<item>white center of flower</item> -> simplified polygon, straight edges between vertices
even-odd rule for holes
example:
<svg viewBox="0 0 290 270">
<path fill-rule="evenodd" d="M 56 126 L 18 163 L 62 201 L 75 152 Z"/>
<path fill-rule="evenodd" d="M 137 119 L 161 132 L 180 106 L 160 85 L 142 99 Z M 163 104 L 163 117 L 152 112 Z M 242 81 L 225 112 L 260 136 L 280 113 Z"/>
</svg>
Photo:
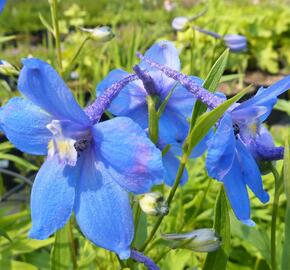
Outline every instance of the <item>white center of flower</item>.
<svg viewBox="0 0 290 270">
<path fill-rule="evenodd" d="M 77 151 L 74 146 L 76 142 L 76 140 L 69 138 L 64 136 L 62 131 L 61 122 L 57 120 L 52 120 L 46 127 L 50 130 L 53 135 L 53 138 L 49 141 L 48 146 L 48 157 L 52 157 L 56 155 L 61 163 L 67 164 L 71 166 L 75 166 L 77 159 L 78 155 Z"/>
</svg>

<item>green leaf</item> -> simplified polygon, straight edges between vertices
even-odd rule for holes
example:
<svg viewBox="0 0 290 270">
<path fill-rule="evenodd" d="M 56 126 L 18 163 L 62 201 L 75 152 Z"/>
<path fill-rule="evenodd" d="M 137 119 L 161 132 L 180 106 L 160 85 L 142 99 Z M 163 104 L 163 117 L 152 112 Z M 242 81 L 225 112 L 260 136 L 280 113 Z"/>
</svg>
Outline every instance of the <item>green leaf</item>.
<svg viewBox="0 0 290 270">
<path fill-rule="evenodd" d="M 9 236 L 6 232 L 7 231 L 5 231 L 0 228 L 0 238 L 1 236 L 5 238 L 9 241 L 12 242 L 12 241 Z"/>
<path fill-rule="evenodd" d="M 39 15 L 39 18 L 43 25 L 48 31 L 54 35 L 54 31 L 52 27 L 42 15 L 41 13 L 37 14 Z"/>
<path fill-rule="evenodd" d="M 1 269 L 10 270 L 37 270 L 39 269 L 35 266 L 31 264 L 24 262 L 14 260 L 8 261 L 9 260 L 2 261 L 0 260 Z"/>
<path fill-rule="evenodd" d="M 14 162 L 28 170 L 38 170 L 38 167 L 34 165 L 22 158 L 12 155 L 13 154 L 0 153 L 0 159 L 9 160 Z"/>
<path fill-rule="evenodd" d="M 64 227 L 56 232 L 54 245 L 52 250 L 51 261 L 51 270 L 67 270 L 72 268 L 72 264 L 71 262 L 72 260 L 70 246 L 70 235 L 69 237 L 70 229 L 69 225 L 70 227 L 69 221 Z"/>
<path fill-rule="evenodd" d="M 208 91 L 213 92 L 215 91 L 221 79 L 225 69 L 227 62 L 229 53 L 229 49 L 226 49 L 217 60 L 211 69 L 203 84 L 203 87 L 208 90 Z M 191 122 L 191 128 L 193 127 L 197 119 L 200 115 L 206 111 L 207 106 L 200 101 L 197 101 L 194 108 L 192 115 Z"/>
<path fill-rule="evenodd" d="M 216 251 L 208 254 L 204 265 L 203 270 L 219 269 L 220 270 L 226 269 L 227 263 L 229 257 L 230 251 L 230 240 L 231 236 L 230 229 L 230 223 L 229 210 L 225 193 L 222 187 L 217 198 L 215 206 L 215 211 L 214 228 L 217 234 L 221 237 L 222 241 L 221 247 Z"/>
<path fill-rule="evenodd" d="M 289 258 L 290 250 L 290 154 L 288 136 L 287 137 L 285 143 L 284 164 L 283 174 L 285 193 L 286 193 L 287 203 L 285 219 L 285 237 L 283 249 L 282 262 L 282 270 L 290 269 L 290 262 Z"/>
<path fill-rule="evenodd" d="M 203 114 L 204 115 L 200 116 L 189 135 L 189 150 L 191 153 L 191 151 L 202 139 L 209 131 L 212 126 L 219 120 L 229 107 L 239 100 L 250 88 L 250 86 L 249 86 L 239 93 L 230 99 L 224 102 L 220 105 L 211 111 Z"/>
<path fill-rule="evenodd" d="M 274 107 L 275 109 L 285 112 L 289 115 L 290 115 L 290 101 L 279 99 L 278 100 Z"/>
</svg>

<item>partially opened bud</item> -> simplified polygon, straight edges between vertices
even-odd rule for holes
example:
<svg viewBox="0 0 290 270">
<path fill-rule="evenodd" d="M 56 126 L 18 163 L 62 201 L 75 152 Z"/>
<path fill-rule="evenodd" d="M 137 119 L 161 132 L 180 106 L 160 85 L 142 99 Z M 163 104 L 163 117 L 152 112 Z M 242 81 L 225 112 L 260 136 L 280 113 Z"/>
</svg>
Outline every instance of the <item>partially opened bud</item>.
<svg viewBox="0 0 290 270">
<path fill-rule="evenodd" d="M 19 73 L 14 66 L 13 66 L 8 62 L 4 60 L 0 60 L 0 74 L 2 74 L 7 76 L 11 76 L 18 75 Z"/>
<path fill-rule="evenodd" d="M 115 34 L 113 33 L 111 28 L 107 26 L 103 26 L 101 27 L 97 27 L 92 29 L 84 28 L 80 28 L 81 30 L 85 32 L 90 33 L 90 35 L 89 37 L 93 40 L 101 42 L 105 42 L 109 41 L 115 37 Z"/>
<path fill-rule="evenodd" d="M 185 31 L 189 26 L 189 18 L 185 17 L 178 17 L 174 18 L 172 22 L 172 26 L 175 30 L 180 31 Z"/>
<path fill-rule="evenodd" d="M 204 228 L 202 229 L 193 230 L 192 232 L 176 234 L 162 234 L 161 237 L 168 242 L 168 244 L 171 248 L 175 249 L 179 248 L 188 249 L 198 252 L 211 252 L 215 251 L 219 248 L 221 244 L 221 240 L 219 236 L 217 235 L 213 229 Z"/>
<path fill-rule="evenodd" d="M 168 213 L 168 206 L 166 201 L 160 192 L 152 192 L 150 193 L 145 193 L 139 200 L 139 204 L 143 212 L 144 212 L 149 215 L 161 215 L 161 216 L 169 214 Z"/>
<path fill-rule="evenodd" d="M 233 52 L 238 52 L 245 51 L 247 48 L 247 41 L 246 37 L 241 35 L 235 34 L 229 34 L 224 36 L 224 41 L 227 47 Z"/>
</svg>

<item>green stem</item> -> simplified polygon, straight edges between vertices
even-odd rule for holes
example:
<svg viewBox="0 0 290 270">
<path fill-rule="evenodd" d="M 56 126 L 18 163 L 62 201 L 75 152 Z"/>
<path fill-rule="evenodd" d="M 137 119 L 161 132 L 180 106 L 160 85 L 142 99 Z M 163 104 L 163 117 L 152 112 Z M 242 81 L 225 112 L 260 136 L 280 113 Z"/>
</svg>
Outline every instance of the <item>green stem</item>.
<svg viewBox="0 0 290 270">
<path fill-rule="evenodd" d="M 49 3 L 50 3 L 52 20 L 54 31 L 54 38 L 55 38 L 57 54 L 58 64 L 60 72 L 62 72 L 62 59 L 61 44 L 59 26 L 57 12 L 57 0 L 50 0 Z"/>
<path fill-rule="evenodd" d="M 278 214 L 280 191 L 279 193 L 280 185 L 280 178 L 278 173 L 275 167 L 274 167 L 271 162 L 271 170 L 273 174 L 275 181 L 275 187 L 273 205 L 272 215 L 271 226 L 271 262 L 272 270 L 276 270 L 276 234 L 277 214 Z"/>
<path fill-rule="evenodd" d="M 185 167 L 188 158 L 187 154 L 183 154 L 180 162 L 177 174 L 175 179 L 174 186 L 173 186 L 167 199 L 167 201 L 168 207 L 169 207 L 173 199 L 177 189 L 180 183 Z M 162 221 L 165 216 L 160 216 L 157 221 L 152 230 L 149 236 L 146 241 L 140 249 L 141 252 L 143 252 L 151 241 L 155 235 Z"/>
<path fill-rule="evenodd" d="M 149 116 L 148 117 L 149 135 L 149 137 L 154 144 L 156 144 L 158 141 L 158 120 L 159 122 L 158 115 L 156 109 L 156 100 L 153 96 L 149 95 L 148 95 L 146 99 L 147 100 L 148 112 Z"/>
<path fill-rule="evenodd" d="M 89 37 L 86 37 L 83 41 L 74 55 L 71 61 L 70 62 L 70 63 L 66 69 L 64 73 L 65 74 L 64 77 L 66 77 L 71 70 L 73 66 L 74 63 L 78 57 L 82 50 L 85 45 L 90 39 Z"/>
<path fill-rule="evenodd" d="M 138 228 L 140 219 L 141 209 L 138 202 L 137 202 L 135 215 L 134 220 L 134 225 L 135 229 L 134 233 L 134 237 L 133 240 L 134 238 L 133 244 L 136 240 L 136 235 L 138 231 Z"/>
</svg>

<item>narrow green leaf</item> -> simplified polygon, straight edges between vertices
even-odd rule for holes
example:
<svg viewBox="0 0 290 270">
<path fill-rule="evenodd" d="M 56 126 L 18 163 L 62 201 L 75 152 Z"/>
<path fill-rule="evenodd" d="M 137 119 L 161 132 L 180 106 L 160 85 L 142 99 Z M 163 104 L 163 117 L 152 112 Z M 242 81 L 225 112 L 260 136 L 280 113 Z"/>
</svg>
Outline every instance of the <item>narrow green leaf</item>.
<svg viewBox="0 0 290 270">
<path fill-rule="evenodd" d="M 275 109 L 285 112 L 289 115 L 290 115 L 290 101 L 279 99 L 278 100 L 274 107 Z"/>
<path fill-rule="evenodd" d="M 250 86 L 249 86 L 239 93 L 232 98 L 226 101 L 211 111 L 203 114 L 204 115 L 200 116 L 193 128 L 189 136 L 189 149 L 190 153 L 191 151 L 202 139 L 209 131 L 212 126 L 219 120 L 229 107 L 239 100 L 243 95 L 245 95 L 248 90 L 249 90 Z"/>
<path fill-rule="evenodd" d="M 0 237 L 4 237 L 5 238 L 9 241 L 12 242 L 11 238 L 9 236 L 6 232 L 7 231 L 5 231 L 0 228 Z"/>
<path fill-rule="evenodd" d="M 285 217 L 285 237 L 283 249 L 282 260 L 282 270 L 290 269 L 290 262 L 289 258 L 290 250 L 290 154 L 288 136 L 287 137 L 285 143 L 284 164 L 283 175 L 285 191 L 286 196 L 287 200 L 286 214 Z"/>
<path fill-rule="evenodd" d="M 211 69 L 203 84 L 203 87 L 208 90 L 208 91 L 213 92 L 215 91 L 221 79 L 223 74 L 226 67 L 227 62 L 229 53 L 229 51 L 227 48 L 221 55 L 217 60 Z M 200 115 L 206 111 L 207 106 L 200 101 L 197 101 L 194 108 L 192 115 L 191 122 L 191 127 L 192 129 L 197 119 Z"/>
<path fill-rule="evenodd" d="M 284 187 L 287 200 L 287 202 L 290 206 L 290 159 L 289 146 L 288 135 L 285 141 L 285 145 L 284 160 L 283 175 L 284 183 Z"/>
<path fill-rule="evenodd" d="M 230 230 L 230 223 L 229 210 L 225 193 L 222 187 L 217 198 L 215 206 L 215 211 L 214 228 L 217 234 L 221 237 L 222 241 L 221 247 L 216 251 L 208 254 L 204 265 L 203 270 L 213 270 L 217 269 L 221 270 L 226 269 L 227 263 L 229 257 L 230 251 L 230 239 L 231 235 Z"/>
<path fill-rule="evenodd" d="M 14 162 L 28 170 L 38 170 L 38 167 L 34 165 L 22 158 L 12 155 L 13 154 L 0 153 L 0 159 L 9 160 Z"/>
<path fill-rule="evenodd" d="M 54 245 L 52 250 L 51 261 L 51 270 L 67 270 L 72 268 L 72 265 L 71 260 L 72 262 L 70 247 L 70 239 L 69 235 L 70 231 L 69 225 L 70 227 L 69 221 L 63 228 L 56 232 Z"/>
<path fill-rule="evenodd" d="M 54 35 L 54 32 L 52 27 L 42 15 L 41 13 L 37 14 L 39 15 L 39 18 L 43 25 L 48 31 Z"/>
</svg>

